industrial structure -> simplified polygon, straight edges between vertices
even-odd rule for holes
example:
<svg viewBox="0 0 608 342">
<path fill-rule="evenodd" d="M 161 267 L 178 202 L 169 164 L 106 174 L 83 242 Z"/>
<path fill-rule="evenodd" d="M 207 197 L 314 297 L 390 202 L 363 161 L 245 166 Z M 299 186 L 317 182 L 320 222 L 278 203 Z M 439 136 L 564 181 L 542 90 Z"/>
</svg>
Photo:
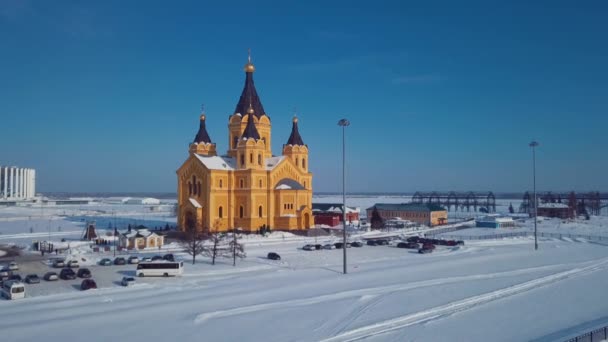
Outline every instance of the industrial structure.
<svg viewBox="0 0 608 342">
<path fill-rule="evenodd" d="M 178 185 L 178 224 L 182 230 L 189 228 L 206 231 L 226 231 L 238 227 L 245 231 L 256 231 L 265 226 L 273 229 L 300 230 L 314 227 L 314 220 L 312 212 L 312 174 L 309 170 L 309 151 L 300 134 L 298 126 L 298 118 L 293 117 L 291 134 L 284 145 L 280 156 L 273 155 L 271 148 L 271 122 L 262 105 L 253 81 L 254 66 L 249 59 L 245 66 L 245 85 L 233 114 L 229 115 L 228 130 L 228 150 L 226 155 L 218 155 L 215 144 L 211 139 L 206 129 L 206 116 L 204 112 L 200 115 L 200 124 L 198 132 L 189 147 L 189 156 L 177 171 Z"/>
<path fill-rule="evenodd" d="M 12 201 L 15 200 L 24 200 L 33 199 L 35 196 L 36 171 L 34 169 L 2 166 L 0 166 L 0 199 Z"/>
<path fill-rule="evenodd" d="M 599 215 L 602 207 L 604 206 L 602 201 L 608 201 L 608 195 L 602 194 L 598 192 L 578 193 L 572 191 L 568 193 L 555 193 L 548 191 L 550 192 L 539 193 L 537 196 L 539 203 L 539 208 L 544 204 L 554 203 L 566 205 L 569 209 L 570 214 L 568 216 L 571 218 L 577 215 Z M 522 202 L 518 211 L 521 213 L 533 214 L 534 208 L 534 199 L 530 192 L 528 191 L 524 193 Z M 559 215 L 562 216 L 563 212 Z"/>
<path fill-rule="evenodd" d="M 491 192 L 484 193 L 466 192 L 457 192 L 451 191 L 449 192 L 416 192 L 412 198 L 412 203 L 416 203 L 421 204 L 425 203 L 445 206 L 449 212 L 453 206 L 454 211 L 459 211 L 457 209 L 470 211 L 472 207 L 474 211 L 478 211 L 478 208 L 485 208 L 484 212 L 492 213 L 496 211 L 495 195 Z"/>
<path fill-rule="evenodd" d="M 373 206 L 366 209 L 367 214 L 367 218 L 371 221 L 378 217 L 384 222 L 391 219 L 399 218 L 424 225 L 430 226 L 434 226 L 447 223 L 447 210 L 439 205 L 431 203 L 426 203 L 422 204 L 418 203 L 377 203 Z"/>
</svg>

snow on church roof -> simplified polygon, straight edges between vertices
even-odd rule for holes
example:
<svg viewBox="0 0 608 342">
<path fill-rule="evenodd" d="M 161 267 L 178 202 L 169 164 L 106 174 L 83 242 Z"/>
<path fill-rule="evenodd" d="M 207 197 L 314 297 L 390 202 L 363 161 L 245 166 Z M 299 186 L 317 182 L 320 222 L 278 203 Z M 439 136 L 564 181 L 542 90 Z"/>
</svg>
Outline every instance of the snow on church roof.
<svg viewBox="0 0 608 342">
<path fill-rule="evenodd" d="M 271 170 L 275 168 L 284 158 L 284 156 L 274 156 L 276 157 L 266 158 L 266 161 L 265 159 L 266 170 Z"/>
<path fill-rule="evenodd" d="M 193 198 L 189 198 L 190 203 L 196 208 L 202 208 L 202 206 L 197 200 Z"/>
<path fill-rule="evenodd" d="M 233 158 L 225 156 L 203 156 L 198 154 L 194 154 L 199 161 L 206 167 L 211 170 L 234 170 L 235 166 L 235 162 Z"/>
</svg>

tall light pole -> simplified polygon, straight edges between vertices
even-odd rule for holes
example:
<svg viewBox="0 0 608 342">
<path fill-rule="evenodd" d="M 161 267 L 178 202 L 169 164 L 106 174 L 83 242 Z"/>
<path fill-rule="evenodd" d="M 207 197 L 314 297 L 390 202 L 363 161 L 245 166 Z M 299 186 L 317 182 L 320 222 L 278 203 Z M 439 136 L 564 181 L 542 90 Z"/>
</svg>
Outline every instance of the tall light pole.
<svg viewBox="0 0 608 342">
<path fill-rule="evenodd" d="M 346 212 L 345 189 L 345 128 L 351 124 L 347 119 L 341 119 L 337 124 L 342 127 L 342 173 L 342 179 L 343 201 L 343 209 L 342 207 L 343 215 L 343 247 L 342 245 L 343 251 L 343 273 L 347 275 L 347 254 L 346 250 L 347 246 L 346 227 Z"/>
<path fill-rule="evenodd" d="M 535 246 L 535 250 L 538 250 L 537 229 L 537 205 L 536 184 L 535 159 L 535 149 L 539 144 L 538 142 L 534 141 L 533 141 L 528 145 L 532 148 L 533 162 L 533 187 L 534 209 L 534 230 Z"/>
</svg>

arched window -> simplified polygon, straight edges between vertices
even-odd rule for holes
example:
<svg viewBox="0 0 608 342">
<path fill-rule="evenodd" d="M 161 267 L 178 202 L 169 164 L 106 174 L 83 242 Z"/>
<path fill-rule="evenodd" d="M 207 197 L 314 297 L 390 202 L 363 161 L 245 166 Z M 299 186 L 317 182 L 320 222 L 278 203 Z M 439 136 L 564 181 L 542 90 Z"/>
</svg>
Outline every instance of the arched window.
<svg viewBox="0 0 608 342">
<path fill-rule="evenodd" d="M 238 144 L 238 138 L 236 135 L 233 139 L 233 149 L 236 149 Z"/>
<path fill-rule="evenodd" d="M 239 217 L 242 218 L 244 217 L 244 207 L 242 206 L 240 206 L 239 211 Z"/>
<path fill-rule="evenodd" d="M 193 192 L 191 192 L 195 195 L 197 194 L 196 181 L 196 176 L 194 175 L 192 176 Z"/>
<path fill-rule="evenodd" d="M 192 187 L 192 183 L 188 182 L 189 194 L 190 195 L 192 195 L 193 190 Z"/>
<path fill-rule="evenodd" d="M 258 154 L 258 165 L 262 165 L 262 158 L 261 154 Z"/>
<path fill-rule="evenodd" d="M 250 153 L 250 162 L 252 165 L 253 161 L 253 153 Z"/>
<path fill-rule="evenodd" d="M 219 188 L 222 188 L 223 184 L 223 182 L 221 178 L 219 181 Z"/>
<path fill-rule="evenodd" d="M 201 188 L 201 182 L 199 181 L 197 185 L 197 192 L 199 195 L 200 196 L 202 195 Z"/>
<path fill-rule="evenodd" d="M 300 159 L 296 158 L 296 166 L 299 166 L 299 160 Z"/>
<path fill-rule="evenodd" d="M 263 184 L 263 182 L 261 178 L 259 181 L 259 187 L 262 188 Z"/>
<path fill-rule="evenodd" d="M 240 179 L 240 188 L 244 188 L 244 180 L 242 179 Z"/>
<path fill-rule="evenodd" d="M 245 165 L 244 156 L 242 153 L 240 156 L 240 160 L 241 166 L 244 166 Z"/>
<path fill-rule="evenodd" d="M 263 217 L 263 208 L 264 207 L 260 206 L 259 205 L 258 212 L 260 218 Z"/>
<path fill-rule="evenodd" d="M 223 218 L 223 208 L 221 205 L 218 209 L 218 216 L 219 218 Z"/>
<path fill-rule="evenodd" d="M 302 160 L 302 167 L 305 168 L 306 168 L 306 160 L 304 157 Z"/>
</svg>

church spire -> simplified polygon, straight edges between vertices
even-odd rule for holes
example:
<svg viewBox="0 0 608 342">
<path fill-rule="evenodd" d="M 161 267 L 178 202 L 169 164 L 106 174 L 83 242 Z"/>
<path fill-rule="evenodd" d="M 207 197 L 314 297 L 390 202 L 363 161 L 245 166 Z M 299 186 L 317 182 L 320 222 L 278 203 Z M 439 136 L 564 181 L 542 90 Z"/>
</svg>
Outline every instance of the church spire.
<svg viewBox="0 0 608 342">
<path fill-rule="evenodd" d="M 265 112 L 261 102 L 259 98 L 254 84 L 253 75 L 255 68 L 251 60 L 251 54 L 249 48 L 248 57 L 248 62 L 244 65 L 244 70 L 246 74 L 245 84 L 241 95 L 235 109 L 235 113 L 239 113 L 244 116 L 247 112 L 248 109 L 248 105 L 251 105 L 254 110 L 254 115 L 258 118 L 265 114 Z"/>
<path fill-rule="evenodd" d="M 301 146 L 305 145 L 300 135 L 298 128 L 298 119 L 294 114 L 292 129 L 291 134 L 287 142 L 287 145 L 301 145 Z"/>
<path fill-rule="evenodd" d="M 211 143 L 211 140 L 209 135 L 206 129 L 206 122 L 205 124 L 206 116 L 204 110 L 204 106 L 201 106 L 201 110 L 200 121 L 199 129 L 194 139 L 194 143 Z"/>
<path fill-rule="evenodd" d="M 248 121 L 244 131 L 241 137 L 243 139 L 247 139 L 252 138 L 256 140 L 260 140 L 260 136 L 254 122 L 254 110 L 251 104 L 249 105 L 248 114 Z"/>
</svg>

